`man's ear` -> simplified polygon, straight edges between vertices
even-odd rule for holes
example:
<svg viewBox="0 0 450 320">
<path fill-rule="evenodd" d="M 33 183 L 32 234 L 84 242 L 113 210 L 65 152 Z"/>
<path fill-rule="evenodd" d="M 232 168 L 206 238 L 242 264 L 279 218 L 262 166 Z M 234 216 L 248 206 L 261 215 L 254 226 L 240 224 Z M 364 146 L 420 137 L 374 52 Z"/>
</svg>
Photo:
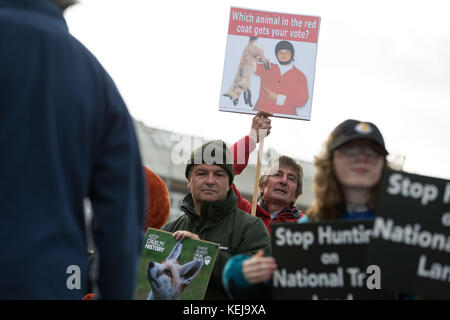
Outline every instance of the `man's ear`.
<svg viewBox="0 0 450 320">
<path fill-rule="evenodd" d="M 188 179 L 187 187 L 190 191 L 190 184 L 192 173 L 192 169 L 189 174 L 187 179 Z"/>
<path fill-rule="evenodd" d="M 264 192 L 264 186 L 262 182 L 260 180 L 259 185 L 259 192 L 261 196 L 262 199 Z"/>
</svg>

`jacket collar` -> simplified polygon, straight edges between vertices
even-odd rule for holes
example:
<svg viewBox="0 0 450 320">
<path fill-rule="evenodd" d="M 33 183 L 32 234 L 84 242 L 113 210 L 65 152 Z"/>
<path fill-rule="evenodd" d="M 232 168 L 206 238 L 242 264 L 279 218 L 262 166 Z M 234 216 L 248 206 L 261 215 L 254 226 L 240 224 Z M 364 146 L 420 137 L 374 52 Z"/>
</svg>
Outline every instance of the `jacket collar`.
<svg viewBox="0 0 450 320">
<path fill-rule="evenodd" d="M 287 206 L 283 209 L 281 211 L 277 211 L 270 213 L 267 210 L 266 205 L 264 199 L 260 199 L 259 203 L 257 204 L 260 206 L 271 216 L 271 219 L 275 219 L 279 214 L 288 213 L 288 214 L 292 214 L 294 218 L 298 219 L 301 215 L 301 213 L 295 206 L 291 207 Z"/>
<path fill-rule="evenodd" d="M 62 9 L 57 6 L 56 4 L 49 0 L 0 0 L 0 9 L 4 7 L 12 8 L 29 12 L 43 15 L 51 19 L 55 23 L 64 29 L 68 31 L 68 27 L 64 18 Z"/>
<path fill-rule="evenodd" d="M 216 222 L 222 218 L 230 214 L 236 210 L 237 206 L 237 198 L 232 189 L 230 189 L 227 195 L 227 198 L 223 200 L 211 202 L 203 202 L 201 208 L 200 217 L 195 211 L 191 192 L 182 200 L 181 210 L 188 214 L 188 215 L 200 218 L 200 222 L 202 225 L 207 222 Z"/>
</svg>

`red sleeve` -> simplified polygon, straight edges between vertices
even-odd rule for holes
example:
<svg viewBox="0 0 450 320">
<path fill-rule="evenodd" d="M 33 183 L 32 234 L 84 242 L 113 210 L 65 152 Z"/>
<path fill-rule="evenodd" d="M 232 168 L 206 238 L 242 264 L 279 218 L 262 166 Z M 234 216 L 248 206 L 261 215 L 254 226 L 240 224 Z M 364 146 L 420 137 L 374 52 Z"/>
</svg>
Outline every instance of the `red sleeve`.
<svg viewBox="0 0 450 320">
<path fill-rule="evenodd" d="M 252 204 L 251 202 L 244 198 L 242 196 L 234 184 L 231 187 L 232 189 L 235 193 L 238 199 L 237 204 L 238 208 L 243 211 L 249 214 L 251 214 Z M 258 205 L 257 204 L 256 211 L 256 216 L 260 218 L 263 222 L 270 234 L 270 226 L 271 220 L 269 216 L 263 213 L 264 209 L 263 209 Z"/>
<path fill-rule="evenodd" d="M 239 209 L 250 214 L 252 206 L 250 202 L 244 198 L 242 196 L 235 186 L 235 184 L 232 184 L 231 188 L 232 188 L 236 195 L 238 199 L 237 204 Z"/>
<path fill-rule="evenodd" d="M 230 147 L 230 151 L 233 156 L 233 166 L 235 174 L 238 175 L 245 169 L 248 163 L 249 156 L 252 151 L 256 149 L 256 145 L 252 139 L 248 135 L 238 140 L 234 145 Z"/>
</svg>

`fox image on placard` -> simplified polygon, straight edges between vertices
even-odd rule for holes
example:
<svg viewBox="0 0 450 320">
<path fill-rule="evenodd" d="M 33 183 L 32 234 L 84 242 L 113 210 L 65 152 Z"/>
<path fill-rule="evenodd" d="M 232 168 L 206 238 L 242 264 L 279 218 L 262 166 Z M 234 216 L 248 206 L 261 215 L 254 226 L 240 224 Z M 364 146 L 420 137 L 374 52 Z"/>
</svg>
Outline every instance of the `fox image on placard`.
<svg viewBox="0 0 450 320">
<path fill-rule="evenodd" d="M 166 259 L 162 263 L 158 263 L 150 261 L 147 270 L 146 275 L 152 289 L 149 294 L 147 300 L 177 300 L 189 284 L 190 284 L 200 271 L 203 265 L 203 261 L 196 260 L 180 265 L 179 263 L 179 259 L 182 249 L 182 245 L 181 241 L 178 241 Z"/>
<path fill-rule="evenodd" d="M 251 77 L 256 71 L 257 67 L 256 62 L 263 62 L 266 70 L 270 69 L 269 60 L 264 57 L 264 51 L 256 45 L 257 37 L 250 37 L 249 42 L 243 52 L 238 69 L 231 87 L 223 96 L 229 97 L 232 101 L 234 106 L 238 104 L 240 95 L 243 91 L 244 97 L 244 102 L 251 107 L 253 107 L 251 100 L 251 90 L 250 92 Z"/>
</svg>

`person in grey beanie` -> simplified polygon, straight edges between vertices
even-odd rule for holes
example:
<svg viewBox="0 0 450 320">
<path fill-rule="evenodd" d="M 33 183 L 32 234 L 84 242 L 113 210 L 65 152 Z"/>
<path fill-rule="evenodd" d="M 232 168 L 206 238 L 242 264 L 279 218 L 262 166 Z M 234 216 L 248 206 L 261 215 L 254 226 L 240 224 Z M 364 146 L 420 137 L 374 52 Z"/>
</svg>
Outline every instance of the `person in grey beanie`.
<svg viewBox="0 0 450 320">
<path fill-rule="evenodd" d="M 262 220 L 257 217 L 248 214 L 240 210 L 237 205 L 237 198 L 234 192 L 230 187 L 234 178 L 233 161 L 230 151 L 224 142 L 220 140 L 207 142 L 193 151 L 187 163 L 185 172 L 190 192 L 182 201 L 181 210 L 185 213 L 174 221 L 165 225 L 162 229 L 169 232 L 173 232 L 173 236 L 178 240 L 187 238 L 204 240 L 219 243 L 220 248 L 209 284 L 204 299 L 228 299 L 227 294 L 221 282 L 221 278 L 224 266 L 229 258 L 237 254 L 254 254 L 261 249 L 267 254 L 271 252 L 269 234 Z"/>
</svg>

